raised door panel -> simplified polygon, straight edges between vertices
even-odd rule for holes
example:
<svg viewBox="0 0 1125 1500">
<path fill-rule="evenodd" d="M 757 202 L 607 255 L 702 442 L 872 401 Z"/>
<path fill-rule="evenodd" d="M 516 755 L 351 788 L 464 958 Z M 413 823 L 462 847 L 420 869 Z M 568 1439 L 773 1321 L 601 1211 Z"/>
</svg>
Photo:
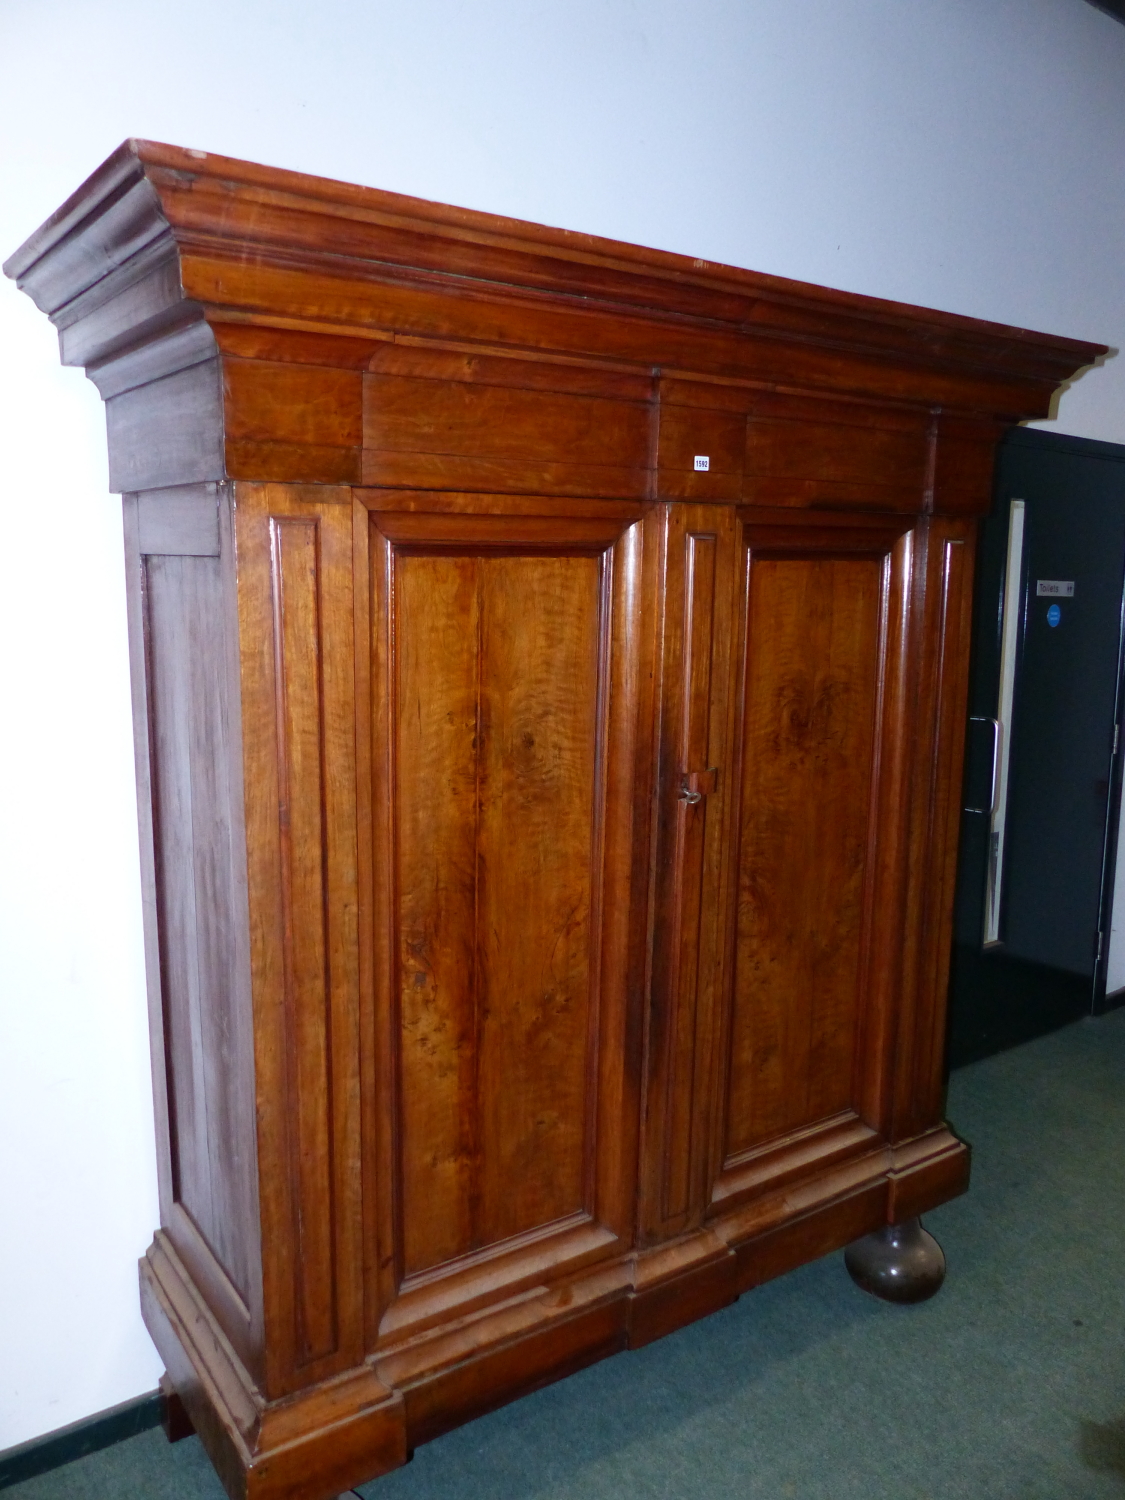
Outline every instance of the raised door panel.
<svg viewBox="0 0 1125 1500">
<path fill-rule="evenodd" d="M 733 1014 L 726 1150 L 736 1154 L 851 1106 L 859 998 L 858 990 L 875 732 L 882 567 L 878 558 L 764 558 L 753 562 L 748 606 L 745 711 L 743 719 L 735 967 L 739 1000 L 753 992 L 753 1003 L 737 1005 Z"/>
<path fill-rule="evenodd" d="M 620 1245 L 629 1228 L 629 1121 L 623 1114 L 632 813 L 630 768 L 635 741 L 638 527 L 609 520 L 414 512 L 372 513 L 373 777 L 377 1048 L 384 1110 L 378 1219 L 381 1337 L 384 1343 L 452 1308 L 500 1299 L 552 1266 L 567 1268 Z"/>
<path fill-rule="evenodd" d="M 592 994 L 591 931 L 594 918 L 601 560 L 593 557 L 406 557 L 397 567 L 396 785 L 404 1267 L 407 1276 L 586 1209 L 585 1158 Z"/>
<path fill-rule="evenodd" d="M 887 1102 L 881 1093 L 901 938 L 895 922 L 895 894 L 907 877 L 901 789 L 909 738 L 905 724 L 911 546 L 905 522 L 841 516 L 791 518 L 748 509 L 741 520 L 742 615 L 734 684 L 737 714 L 731 799 L 730 963 L 718 1074 L 721 1105 L 714 1122 L 715 1201 L 757 1192 L 829 1159 L 871 1148 L 879 1137 Z"/>
</svg>

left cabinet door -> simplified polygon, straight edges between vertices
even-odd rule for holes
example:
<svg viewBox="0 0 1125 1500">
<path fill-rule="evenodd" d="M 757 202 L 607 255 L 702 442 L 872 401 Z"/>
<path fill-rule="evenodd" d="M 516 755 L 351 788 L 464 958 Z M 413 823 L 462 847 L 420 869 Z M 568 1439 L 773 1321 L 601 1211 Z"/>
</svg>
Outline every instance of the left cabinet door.
<svg viewBox="0 0 1125 1500">
<path fill-rule="evenodd" d="M 366 491 L 370 579 L 371 827 L 373 1074 L 369 1103 L 375 1170 L 368 1225 L 377 1293 L 368 1338 L 384 1351 L 423 1329 L 499 1303 L 618 1255 L 631 1244 L 636 1156 L 636 1070 L 629 1051 L 643 976 L 644 896 L 635 890 L 636 837 L 647 825 L 639 723 L 645 642 L 641 509 L 617 502 L 566 502 Z"/>
</svg>

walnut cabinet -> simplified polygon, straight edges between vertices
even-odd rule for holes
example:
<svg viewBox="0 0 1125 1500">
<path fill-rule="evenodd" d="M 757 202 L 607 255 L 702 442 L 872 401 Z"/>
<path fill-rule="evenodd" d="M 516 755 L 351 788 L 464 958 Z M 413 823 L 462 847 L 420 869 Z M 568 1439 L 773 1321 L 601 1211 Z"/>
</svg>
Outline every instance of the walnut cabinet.
<svg viewBox="0 0 1125 1500">
<path fill-rule="evenodd" d="M 232 1496 L 321 1500 L 405 1461 L 416 1443 L 601 1356 L 654 1339 L 804 1261 L 935 1206 L 967 1185 L 967 1151 L 941 1120 L 945 1006 L 976 517 L 988 506 L 995 440 L 1008 423 L 1046 414 L 1055 389 L 1101 349 L 151 143 L 126 142 L 6 266 L 58 326 L 63 360 L 84 366 L 106 400 L 112 483 L 124 496 L 162 1222 L 140 1270 L 144 1315 L 174 1384 Z"/>
</svg>

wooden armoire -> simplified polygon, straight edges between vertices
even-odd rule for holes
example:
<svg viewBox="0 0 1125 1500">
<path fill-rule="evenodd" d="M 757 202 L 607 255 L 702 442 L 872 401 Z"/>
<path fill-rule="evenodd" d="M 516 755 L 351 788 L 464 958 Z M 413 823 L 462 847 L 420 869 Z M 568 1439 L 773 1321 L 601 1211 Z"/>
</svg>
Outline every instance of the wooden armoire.
<svg viewBox="0 0 1125 1500">
<path fill-rule="evenodd" d="M 942 1121 L 945 1011 L 976 519 L 989 505 L 994 445 L 1007 424 L 1045 415 L 1058 386 L 1101 348 L 152 143 L 128 141 L 6 264 L 59 330 L 63 361 L 84 366 L 106 400 L 112 488 L 123 492 L 162 1223 L 140 1268 L 144 1315 L 171 1378 L 233 1498 L 319 1500 L 404 1462 L 415 1443 L 612 1352 L 657 1338 L 793 1266 L 932 1208 L 966 1187 L 967 1150 Z"/>
</svg>

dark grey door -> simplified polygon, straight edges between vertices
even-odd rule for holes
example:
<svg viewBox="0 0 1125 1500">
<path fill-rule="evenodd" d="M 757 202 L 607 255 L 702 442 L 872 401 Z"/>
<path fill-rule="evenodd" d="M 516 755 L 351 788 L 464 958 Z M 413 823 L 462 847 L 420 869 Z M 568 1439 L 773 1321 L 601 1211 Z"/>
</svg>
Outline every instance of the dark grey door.
<svg viewBox="0 0 1125 1500">
<path fill-rule="evenodd" d="M 1125 448 L 1016 428 L 999 449 L 994 511 L 983 525 L 978 568 L 973 672 L 952 991 L 952 1060 L 984 1054 L 983 1033 L 996 1045 L 1021 1040 L 1097 1005 L 1103 989 L 1119 791 L 1116 749 L 1120 711 L 1123 587 L 1125 583 Z"/>
</svg>

